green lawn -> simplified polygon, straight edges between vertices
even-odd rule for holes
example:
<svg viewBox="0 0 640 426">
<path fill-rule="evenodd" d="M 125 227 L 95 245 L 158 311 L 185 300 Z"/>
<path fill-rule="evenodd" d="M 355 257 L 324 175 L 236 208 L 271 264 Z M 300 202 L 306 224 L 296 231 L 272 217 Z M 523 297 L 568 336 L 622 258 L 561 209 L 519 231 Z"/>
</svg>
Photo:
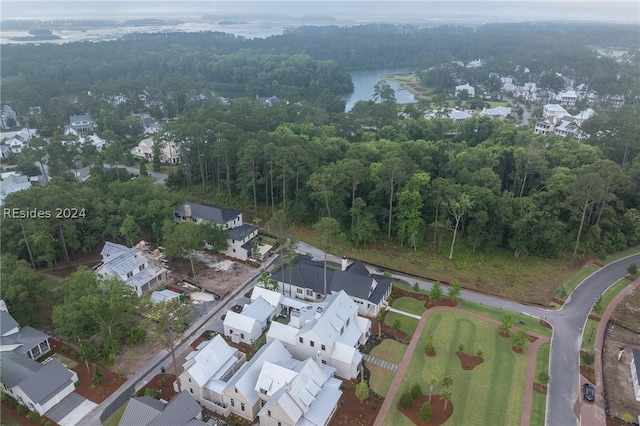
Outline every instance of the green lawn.
<svg viewBox="0 0 640 426">
<path fill-rule="evenodd" d="M 78 364 L 77 362 L 58 353 L 52 354 L 54 355 L 52 356 L 56 358 L 69 369 L 71 369 L 75 368 Z"/>
<path fill-rule="evenodd" d="M 419 322 L 419 320 L 415 318 L 409 317 L 405 315 L 392 312 L 388 312 L 385 317 L 384 323 L 395 328 L 398 321 L 399 325 L 397 328 L 409 336 L 412 336 Z"/>
<path fill-rule="evenodd" d="M 426 309 L 424 305 L 424 301 L 417 300 L 411 297 L 401 297 L 392 302 L 392 307 L 399 310 L 421 316 Z"/>
<path fill-rule="evenodd" d="M 530 421 L 530 426 L 544 426 L 546 413 L 546 396 L 537 392 L 533 393 Z M 543 372 L 548 374 L 550 343 L 548 342 L 543 344 L 538 348 L 536 356 L 536 364 L 535 381 L 540 383 L 539 376 Z"/>
<path fill-rule="evenodd" d="M 590 313 L 591 315 L 600 316 L 611 302 L 615 296 L 628 286 L 631 282 L 623 278 L 618 281 L 606 290 L 601 297 L 600 304 L 600 308 L 597 313 L 593 308 Z M 593 351 L 599 322 L 588 318 L 582 336 L 581 348 L 586 351 Z"/>
<path fill-rule="evenodd" d="M 523 328 L 527 331 L 535 332 L 547 336 L 551 337 L 552 333 L 552 330 L 541 325 L 539 319 L 529 316 L 512 312 L 514 322 L 514 326 Z M 481 314 L 485 316 L 493 318 L 500 321 L 506 311 L 481 304 L 462 300 L 458 302 L 458 307 L 467 310 Z"/>
<path fill-rule="evenodd" d="M 607 289 L 601 297 L 601 302 L 600 300 L 601 308 L 601 312 L 599 313 L 591 312 L 592 314 L 599 315 L 606 309 L 616 295 L 620 293 L 624 289 L 632 283 L 624 278 L 618 281 L 613 285 Z"/>
<path fill-rule="evenodd" d="M 121 408 L 120 408 L 105 421 L 104 426 L 118 426 L 119 423 L 122 417 L 127 406 L 126 402 Z"/>
<path fill-rule="evenodd" d="M 587 277 L 594 272 L 600 268 L 596 265 L 592 264 L 587 264 L 578 271 L 571 276 L 557 289 L 556 295 L 560 300 L 565 300 L 572 291 Z"/>
<path fill-rule="evenodd" d="M 393 405 L 384 422 L 385 425 L 414 425 L 396 409 L 401 394 L 415 383 L 422 383 L 424 393 L 428 392 L 427 380 L 432 374 L 441 379 L 447 375 L 453 377 L 452 398 L 454 413 L 446 424 L 451 425 L 507 425 L 520 424 L 528 357 L 527 348 L 522 355 L 511 352 L 509 341 L 498 336 L 497 326 L 484 321 L 453 312 L 438 312 L 431 316 L 422 334 L 398 393 L 394 397 Z M 466 354 L 483 350 L 485 361 L 470 372 L 462 370 L 459 360 L 455 354 L 460 344 L 464 345 Z M 434 343 L 437 354 L 434 358 L 427 357 L 422 349 L 430 335 L 434 335 Z M 437 386 L 433 393 L 441 391 Z"/>
<path fill-rule="evenodd" d="M 390 339 L 385 339 L 381 344 L 372 349 L 370 355 L 380 359 L 385 360 L 394 364 L 398 364 L 402 359 L 407 347 L 408 346 Z M 369 383 L 372 391 L 381 396 L 385 396 L 393 379 L 395 376 L 395 372 L 379 366 L 368 363 L 367 366 L 371 374 Z"/>
</svg>

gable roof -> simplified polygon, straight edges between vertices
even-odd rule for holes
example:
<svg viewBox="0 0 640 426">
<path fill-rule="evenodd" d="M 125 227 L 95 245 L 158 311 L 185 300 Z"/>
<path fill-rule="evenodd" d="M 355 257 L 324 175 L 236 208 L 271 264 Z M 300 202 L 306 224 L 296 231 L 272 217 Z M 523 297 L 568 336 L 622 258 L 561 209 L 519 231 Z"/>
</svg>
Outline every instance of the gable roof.
<svg viewBox="0 0 640 426">
<path fill-rule="evenodd" d="M 201 203 L 187 202 L 177 207 L 178 208 L 174 211 L 181 216 L 185 216 L 185 205 L 190 205 L 191 209 L 191 214 L 193 218 L 200 219 L 207 221 L 212 221 L 221 225 L 222 225 L 234 219 L 242 213 L 239 210 L 224 208 L 209 204 Z"/>
<path fill-rule="evenodd" d="M 193 424 L 191 421 L 201 414 L 202 410 L 201 406 L 194 400 L 186 390 L 183 390 L 170 401 L 165 407 L 161 414 L 148 424 L 151 426 L 179 426 L 189 424 Z M 199 423 L 205 425 L 204 421 Z"/>
<path fill-rule="evenodd" d="M 292 365 L 281 365 L 282 363 L 275 363 L 268 361 L 264 362 L 258 377 L 255 388 L 256 392 L 266 391 L 266 395 L 270 397 L 274 395 L 278 391 L 288 383 L 297 375 L 302 363 L 303 362 L 292 359 L 289 361 L 293 361 Z"/>
<path fill-rule="evenodd" d="M 277 340 L 273 341 L 265 345 L 240 369 L 234 375 L 228 383 L 225 389 L 225 392 L 235 387 L 244 397 L 249 403 L 254 404 L 258 401 L 259 395 L 255 390 L 255 386 L 257 382 L 260 372 L 265 361 L 280 362 L 290 360 L 292 357 L 281 342 Z"/>
<path fill-rule="evenodd" d="M 43 365 L 36 362 L 40 367 L 27 378 L 19 383 L 18 387 L 35 403 L 44 403 L 55 396 L 65 387 L 72 383 L 74 373 L 69 370 L 57 359 L 53 359 Z"/>
<path fill-rule="evenodd" d="M 0 336 L 4 336 L 5 334 L 18 327 L 20 327 L 18 323 L 12 316 L 9 312 L 0 309 Z"/>
<path fill-rule="evenodd" d="M 186 370 L 200 387 L 204 387 L 207 382 L 213 379 L 218 379 L 224 375 L 228 369 L 227 365 L 230 361 L 232 366 L 237 360 L 235 356 L 237 350 L 227 344 L 225 340 L 220 335 L 216 335 L 213 339 L 208 342 L 198 350 L 188 355 L 187 359 L 195 358 L 195 363 Z"/>
<path fill-rule="evenodd" d="M 257 325 L 258 329 L 260 326 L 258 321 L 254 318 L 245 315 L 241 313 L 237 313 L 230 310 L 227 312 L 223 323 L 225 327 L 229 327 L 235 330 L 241 331 L 250 334 Z"/>
<path fill-rule="evenodd" d="M 228 237 L 234 240 L 241 240 L 243 239 L 252 233 L 257 230 L 257 227 L 249 224 L 244 224 L 233 228 L 231 228 L 227 231 Z M 230 219 L 231 220 L 234 218 Z"/>
<path fill-rule="evenodd" d="M 283 297 L 281 293 L 266 289 L 265 288 L 256 286 L 253 289 L 251 296 L 252 301 L 258 298 L 262 298 L 274 307 L 278 306 Z"/>
<path fill-rule="evenodd" d="M 252 318 L 258 321 L 263 324 L 266 323 L 267 319 L 274 313 L 275 307 L 273 306 L 264 299 L 262 297 L 258 297 L 249 304 L 245 306 L 242 311 L 242 315 Z"/>
<path fill-rule="evenodd" d="M 119 426 L 142 425 L 147 425 L 161 413 L 164 408 L 164 404 L 153 398 L 147 396 L 143 396 L 130 399 L 119 423 Z"/>
</svg>

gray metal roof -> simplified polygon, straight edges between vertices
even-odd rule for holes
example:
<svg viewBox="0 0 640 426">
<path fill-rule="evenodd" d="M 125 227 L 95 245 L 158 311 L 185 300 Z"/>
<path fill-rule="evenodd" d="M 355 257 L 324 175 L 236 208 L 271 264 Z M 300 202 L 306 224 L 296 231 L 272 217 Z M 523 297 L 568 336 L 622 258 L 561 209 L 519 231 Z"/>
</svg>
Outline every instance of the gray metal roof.
<svg viewBox="0 0 640 426">
<path fill-rule="evenodd" d="M 0 377 L 3 384 L 10 388 L 16 386 L 28 378 L 41 368 L 41 364 L 27 357 L 16 352 L 3 352 L 1 359 Z"/>
<path fill-rule="evenodd" d="M 230 359 L 233 359 L 234 364 L 237 359 L 235 355 L 237 350 L 227 344 L 225 340 L 220 335 L 216 335 L 213 339 L 208 342 L 192 355 L 196 362 L 186 370 L 193 378 L 200 387 L 204 387 L 207 382 L 212 379 L 217 379 L 226 373 L 225 366 Z"/>
<path fill-rule="evenodd" d="M 144 395 L 143 397 L 131 398 L 119 423 L 119 426 L 146 426 L 157 417 L 158 417 L 164 408 L 164 404 L 153 398 Z"/>
<path fill-rule="evenodd" d="M 635 361 L 636 373 L 636 374 L 640 381 L 640 350 L 636 349 L 633 349 L 633 356 Z"/>
<path fill-rule="evenodd" d="M 257 227 L 247 224 L 243 224 L 243 225 L 231 228 L 227 231 L 230 239 L 237 240 L 241 240 L 243 239 L 252 233 L 257 230 Z"/>
<path fill-rule="evenodd" d="M 18 322 L 13 318 L 9 312 L 2 310 L 0 313 L 0 335 L 4 336 L 7 333 L 13 329 L 19 326 Z"/>
<path fill-rule="evenodd" d="M 45 364 L 33 374 L 25 380 L 19 384 L 19 388 L 35 403 L 45 402 L 56 395 L 63 388 L 72 383 L 73 373 L 69 370 L 57 359 L 53 359 Z"/>
<path fill-rule="evenodd" d="M 247 317 L 253 318 L 263 324 L 265 324 L 268 318 L 274 313 L 275 307 L 270 304 L 262 297 L 258 297 L 258 298 L 252 301 L 249 305 L 245 305 L 244 309 L 242 311 L 242 315 L 249 316 Z"/>
<path fill-rule="evenodd" d="M 7 337 L 15 341 L 17 343 L 22 345 L 14 350 L 24 355 L 31 349 L 37 346 L 49 338 L 48 335 L 40 331 L 29 326 L 24 326 L 16 333 Z M 3 338 L 3 344 L 5 339 Z"/>
<path fill-rule="evenodd" d="M 222 225 L 232 220 L 241 214 L 239 210 L 223 208 L 213 205 L 202 203 L 198 203 L 188 202 L 177 207 L 175 211 L 177 213 L 181 216 L 185 216 L 185 212 L 184 208 L 187 204 L 191 206 L 191 214 L 194 219 L 201 219 L 207 221 L 212 221 Z"/>
<path fill-rule="evenodd" d="M 166 406 L 163 412 L 157 417 L 149 423 L 149 426 L 181 426 L 185 425 L 201 414 L 202 408 L 188 392 L 183 390 L 170 401 Z"/>
</svg>

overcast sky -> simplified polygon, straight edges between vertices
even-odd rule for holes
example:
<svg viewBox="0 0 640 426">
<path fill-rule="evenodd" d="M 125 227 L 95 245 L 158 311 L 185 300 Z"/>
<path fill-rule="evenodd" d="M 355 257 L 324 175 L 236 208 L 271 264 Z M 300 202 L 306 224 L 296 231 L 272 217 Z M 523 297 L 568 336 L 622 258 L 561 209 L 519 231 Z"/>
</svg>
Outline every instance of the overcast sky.
<svg viewBox="0 0 640 426">
<path fill-rule="evenodd" d="M 311 14 L 329 15 L 339 19 L 383 20 L 397 21 L 405 18 L 435 20 L 457 17 L 476 17 L 479 21 L 532 20 L 573 20 L 636 23 L 640 25 L 640 0 L 609 1 L 605 0 L 492 0 L 404 0 L 400 1 L 378 0 L 302 0 L 284 1 L 262 0 L 236 0 L 232 1 L 204 0 L 169 1 L 165 0 L 3 0 L 0 4 L 0 16 L 4 19 L 106 19 L 156 17 L 162 18 L 177 17 L 199 17 L 206 14 L 229 15 L 237 16 L 247 14 L 256 17 L 262 15 L 283 15 L 295 17 Z"/>
</svg>

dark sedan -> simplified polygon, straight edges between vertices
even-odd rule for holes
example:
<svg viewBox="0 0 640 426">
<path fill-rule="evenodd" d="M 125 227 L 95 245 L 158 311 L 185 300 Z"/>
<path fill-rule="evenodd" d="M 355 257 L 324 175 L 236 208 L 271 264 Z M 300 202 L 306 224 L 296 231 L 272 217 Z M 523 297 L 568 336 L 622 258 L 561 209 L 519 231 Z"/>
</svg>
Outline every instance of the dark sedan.
<svg viewBox="0 0 640 426">
<path fill-rule="evenodd" d="M 588 383 L 585 383 L 583 386 L 583 399 L 586 401 L 590 402 L 594 402 L 595 398 L 595 391 L 594 386 Z"/>
</svg>

